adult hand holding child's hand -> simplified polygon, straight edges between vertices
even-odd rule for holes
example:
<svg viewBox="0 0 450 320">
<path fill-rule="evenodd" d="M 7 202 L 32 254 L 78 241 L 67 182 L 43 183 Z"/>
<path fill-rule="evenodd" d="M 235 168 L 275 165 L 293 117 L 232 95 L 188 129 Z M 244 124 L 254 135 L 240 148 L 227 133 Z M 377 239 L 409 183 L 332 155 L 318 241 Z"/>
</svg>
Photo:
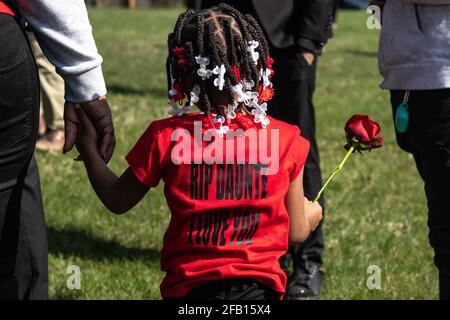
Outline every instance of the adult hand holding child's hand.
<svg viewBox="0 0 450 320">
<path fill-rule="evenodd" d="M 96 129 L 91 121 L 88 117 L 83 109 L 80 105 L 75 105 L 75 111 L 77 115 L 78 119 L 76 142 L 76 147 L 79 152 L 83 158 L 91 155 L 99 153 L 98 148 L 98 137 Z"/>
<path fill-rule="evenodd" d="M 99 153 L 106 163 L 111 159 L 115 146 L 114 126 L 113 125 L 111 111 L 108 104 L 107 99 L 103 97 L 102 99 L 77 104 L 69 102 L 65 103 L 64 111 L 65 131 L 65 144 L 63 150 L 64 154 L 72 149 L 80 133 L 78 130 L 78 125 L 80 121 L 76 108 L 79 107 L 83 109 L 84 113 L 93 126 L 99 138 L 99 144 L 97 147 Z"/>
</svg>

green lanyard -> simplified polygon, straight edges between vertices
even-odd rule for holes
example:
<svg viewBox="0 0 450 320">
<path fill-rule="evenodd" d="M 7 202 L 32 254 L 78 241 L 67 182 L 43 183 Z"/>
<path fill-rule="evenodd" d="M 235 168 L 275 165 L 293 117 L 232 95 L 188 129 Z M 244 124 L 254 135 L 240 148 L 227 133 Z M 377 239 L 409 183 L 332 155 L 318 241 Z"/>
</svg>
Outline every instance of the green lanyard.
<svg viewBox="0 0 450 320">
<path fill-rule="evenodd" d="M 396 131 L 399 133 L 404 133 L 407 131 L 409 119 L 408 104 L 409 99 L 410 95 L 410 91 L 406 91 L 405 94 L 403 101 L 399 106 L 396 111 L 395 121 Z"/>
</svg>

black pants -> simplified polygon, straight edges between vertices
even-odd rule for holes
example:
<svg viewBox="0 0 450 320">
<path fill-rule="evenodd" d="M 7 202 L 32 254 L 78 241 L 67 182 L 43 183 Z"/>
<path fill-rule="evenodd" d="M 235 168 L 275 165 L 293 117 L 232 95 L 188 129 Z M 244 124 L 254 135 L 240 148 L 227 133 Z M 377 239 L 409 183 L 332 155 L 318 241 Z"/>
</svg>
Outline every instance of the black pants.
<svg viewBox="0 0 450 320">
<path fill-rule="evenodd" d="M 407 132 L 402 134 L 397 134 L 397 141 L 400 147 L 413 155 L 419 172 L 425 184 L 425 190 L 428 201 L 428 222 L 430 243 L 435 253 L 435 263 L 439 271 L 440 293 L 440 299 L 450 299 L 450 89 L 443 90 L 423 91 L 413 91 L 410 96 L 409 103 L 410 119 Z M 391 100 L 394 113 L 402 101 L 405 93 L 404 91 L 391 91 Z"/>
<path fill-rule="evenodd" d="M 322 181 L 318 148 L 315 136 L 315 113 L 313 103 L 313 96 L 315 89 L 317 63 L 317 59 L 312 65 L 308 65 L 302 54 L 293 48 L 281 49 L 271 48 L 271 54 L 275 61 L 274 66 L 275 74 L 273 78 L 273 82 L 275 91 L 274 99 L 270 102 L 268 110 L 269 114 L 275 118 L 300 127 L 302 136 L 309 140 L 311 144 L 310 152 L 305 165 L 304 174 L 304 186 L 305 196 L 311 200 L 316 196 L 322 186 Z M 289 248 L 294 261 L 294 268 L 301 267 L 306 260 L 322 264 L 322 254 L 324 247 L 322 231 L 322 223 L 301 246 Z M 323 196 L 319 202 L 324 207 Z"/>
<path fill-rule="evenodd" d="M 46 299 L 48 294 L 47 285 L 47 244 L 45 224 L 39 182 L 39 176 L 33 154 L 37 136 L 39 116 L 39 86 L 37 69 L 25 35 L 15 19 L 0 13 L 0 201 L 0 299 Z"/>
<path fill-rule="evenodd" d="M 268 287 L 250 278 L 236 278 L 210 282 L 198 288 L 194 289 L 185 296 L 177 298 L 165 298 L 165 300 L 278 300 L 281 294 L 274 291 Z"/>
</svg>

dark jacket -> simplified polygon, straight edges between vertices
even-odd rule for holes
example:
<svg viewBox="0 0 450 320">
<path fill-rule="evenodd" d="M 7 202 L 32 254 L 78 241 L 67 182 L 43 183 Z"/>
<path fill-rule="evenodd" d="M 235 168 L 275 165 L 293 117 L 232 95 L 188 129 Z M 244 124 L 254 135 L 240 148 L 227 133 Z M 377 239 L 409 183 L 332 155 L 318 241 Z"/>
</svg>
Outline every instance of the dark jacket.
<svg viewBox="0 0 450 320">
<path fill-rule="evenodd" d="M 332 35 L 333 7 L 336 0 L 192 0 L 187 3 L 191 8 L 202 9 L 216 5 L 221 2 L 227 3 L 244 13 L 249 13 L 257 17 L 265 31 L 271 45 L 276 48 L 284 48 L 292 46 L 298 46 L 313 52 L 319 53 L 322 47 Z"/>
</svg>

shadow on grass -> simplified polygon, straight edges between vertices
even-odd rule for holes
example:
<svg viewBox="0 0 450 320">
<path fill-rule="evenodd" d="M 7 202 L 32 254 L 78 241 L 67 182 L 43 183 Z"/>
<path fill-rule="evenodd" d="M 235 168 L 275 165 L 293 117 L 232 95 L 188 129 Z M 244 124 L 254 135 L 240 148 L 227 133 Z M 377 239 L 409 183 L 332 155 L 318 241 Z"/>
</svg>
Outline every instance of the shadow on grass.
<svg viewBox="0 0 450 320">
<path fill-rule="evenodd" d="M 75 300 L 82 299 L 82 294 L 80 291 L 76 290 L 68 290 L 66 291 L 60 291 L 56 292 L 53 296 L 50 297 L 50 300 Z"/>
<path fill-rule="evenodd" d="M 147 260 L 150 262 L 158 262 L 160 258 L 159 250 L 153 249 L 129 248 L 124 246 L 116 241 L 106 240 L 96 237 L 83 230 L 66 229 L 62 230 L 58 230 L 52 227 L 48 227 L 49 252 L 53 254 L 59 254 L 65 256 L 76 256 L 81 258 L 85 258 L 98 261 L 103 260 L 115 260 L 119 259 L 128 260 Z"/>
<path fill-rule="evenodd" d="M 136 88 L 128 87 L 118 84 L 112 84 L 108 85 L 108 92 L 114 94 L 141 96 L 147 96 L 164 97 L 167 95 L 166 91 L 162 88 L 156 88 L 152 87 L 146 88 Z"/>
<path fill-rule="evenodd" d="M 350 54 L 356 56 L 366 57 L 371 58 L 376 58 L 378 55 L 379 54 L 375 51 L 368 51 L 351 49 L 347 49 L 343 51 L 348 54 Z"/>
</svg>

